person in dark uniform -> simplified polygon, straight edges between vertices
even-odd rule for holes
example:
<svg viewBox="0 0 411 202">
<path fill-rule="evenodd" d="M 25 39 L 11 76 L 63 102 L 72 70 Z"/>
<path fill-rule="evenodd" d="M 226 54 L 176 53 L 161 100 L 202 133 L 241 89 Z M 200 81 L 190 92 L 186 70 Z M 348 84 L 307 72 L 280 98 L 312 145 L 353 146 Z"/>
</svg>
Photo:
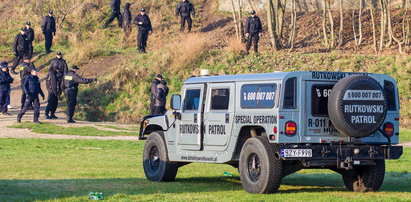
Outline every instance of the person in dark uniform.
<svg viewBox="0 0 411 202">
<path fill-rule="evenodd" d="M 7 102 L 10 96 L 9 91 L 10 93 L 10 84 L 13 83 L 13 79 L 10 75 L 8 69 L 8 63 L 6 62 L 2 62 L 0 65 L 1 69 L 0 74 L 0 112 L 4 115 L 10 115 L 8 112 L 8 104 Z"/>
<path fill-rule="evenodd" d="M 27 31 L 29 31 L 25 28 L 22 28 L 19 34 L 15 36 L 13 48 L 14 54 L 16 57 L 14 60 L 14 62 L 11 68 L 11 72 L 14 74 L 18 74 L 15 71 L 16 68 L 19 64 L 25 55 L 29 57 L 29 44 L 27 36 Z"/>
<path fill-rule="evenodd" d="M 30 58 L 34 57 L 33 56 L 33 52 L 34 48 L 33 47 L 33 43 L 35 35 L 35 33 L 33 29 L 31 27 L 31 23 L 32 22 L 28 21 L 26 23 L 26 28 L 28 31 L 27 30 L 28 46 L 28 53 Z"/>
<path fill-rule="evenodd" d="M 25 57 L 24 55 L 24 61 L 21 66 L 20 69 L 21 88 L 22 89 L 21 106 L 21 108 L 22 110 L 26 101 L 26 94 L 24 90 L 24 81 L 30 74 L 33 68 L 34 70 L 35 68 L 34 64 L 30 62 L 30 58 L 26 55 Z M 28 107 L 31 108 L 31 106 Z"/>
<path fill-rule="evenodd" d="M 111 2 L 111 6 L 112 12 L 109 18 L 103 26 L 104 29 L 108 27 L 109 23 L 110 25 L 114 19 L 117 18 L 118 22 L 118 26 L 121 27 L 122 27 L 122 18 L 120 10 L 121 2 L 121 0 L 112 0 Z"/>
<path fill-rule="evenodd" d="M 62 92 L 61 87 L 61 85 L 63 81 L 64 74 L 68 73 L 68 67 L 67 63 L 63 58 L 63 56 L 61 52 L 59 50 L 56 54 L 56 57 L 51 60 L 51 64 L 49 70 L 54 70 L 55 73 L 56 71 L 56 75 L 58 84 L 59 92 Z"/>
<path fill-rule="evenodd" d="M 46 85 L 48 93 L 48 103 L 45 112 L 45 118 L 48 119 L 58 119 L 55 115 L 58 105 L 58 98 L 60 94 L 60 87 L 59 82 L 57 77 L 57 73 L 56 69 L 53 68 L 49 69 L 48 74 L 45 80 L 46 80 Z"/>
<path fill-rule="evenodd" d="M 123 24 L 123 29 L 125 36 L 123 42 L 124 43 L 126 42 L 129 36 L 132 31 L 132 23 L 131 25 L 132 15 L 130 9 L 131 4 L 130 3 L 126 3 L 125 7 L 122 14 Z"/>
<path fill-rule="evenodd" d="M 39 122 L 40 108 L 40 103 L 38 95 L 40 94 L 41 95 L 43 100 L 44 100 L 44 94 L 41 88 L 40 80 L 39 79 L 37 75 L 38 70 L 34 68 L 33 68 L 30 75 L 24 79 L 24 83 L 23 88 L 27 96 L 25 103 L 23 108 L 18 115 L 17 120 L 18 123 L 21 123 L 21 120 L 24 115 L 31 105 L 33 105 L 34 109 L 34 117 L 33 122 L 37 124 L 41 124 L 41 122 Z"/>
<path fill-rule="evenodd" d="M 187 0 L 184 0 L 178 4 L 176 10 L 176 15 L 179 16 L 180 16 L 180 31 L 184 31 L 185 27 L 185 23 L 187 22 L 188 28 L 188 32 L 191 32 L 192 25 L 192 21 L 191 14 L 192 14 L 194 18 L 195 14 L 195 10 L 193 4 Z"/>
<path fill-rule="evenodd" d="M 247 40 L 246 46 L 246 50 L 247 54 L 248 54 L 252 44 L 253 43 L 255 52 L 258 53 L 258 45 L 259 39 L 262 35 L 262 24 L 259 17 L 255 15 L 257 14 L 256 13 L 253 9 L 253 11 L 251 11 L 251 16 L 248 17 L 246 21 L 245 31 Z"/>
<path fill-rule="evenodd" d="M 55 19 L 53 16 L 53 11 L 50 10 L 48 13 L 48 16 L 45 16 L 41 26 L 43 33 L 45 37 L 45 46 L 46 52 L 47 54 L 51 52 L 51 48 L 53 40 L 53 34 L 55 37 L 56 31 L 56 24 Z"/>
<path fill-rule="evenodd" d="M 139 52 L 144 53 L 146 53 L 146 49 L 147 45 L 148 35 L 152 33 L 152 27 L 150 19 L 148 15 L 146 15 L 146 9 L 142 8 L 140 14 L 135 17 L 133 24 L 137 25 L 138 27 L 138 40 L 137 38 L 138 48 Z"/>
<path fill-rule="evenodd" d="M 166 111 L 165 105 L 166 107 L 167 96 L 169 92 L 169 89 L 167 85 L 167 83 L 164 79 L 162 80 L 161 80 L 157 87 L 157 93 L 156 100 L 155 104 L 154 115 L 164 115 Z"/>
<path fill-rule="evenodd" d="M 161 80 L 163 80 L 163 76 L 161 74 L 157 74 L 155 79 L 153 79 L 152 84 L 150 88 L 151 95 L 150 96 L 150 114 L 153 115 L 154 115 L 156 99 L 158 92 L 158 91 L 157 87 Z"/>
<path fill-rule="evenodd" d="M 65 92 L 68 107 L 67 108 L 67 123 L 76 123 L 73 119 L 75 108 L 77 104 L 77 100 L 78 88 L 79 84 L 86 84 L 91 83 L 97 80 L 98 79 L 92 79 L 84 78 L 78 75 L 77 72 L 80 69 L 76 66 L 72 66 L 72 68 L 68 73 L 64 75 L 63 88 Z"/>
</svg>

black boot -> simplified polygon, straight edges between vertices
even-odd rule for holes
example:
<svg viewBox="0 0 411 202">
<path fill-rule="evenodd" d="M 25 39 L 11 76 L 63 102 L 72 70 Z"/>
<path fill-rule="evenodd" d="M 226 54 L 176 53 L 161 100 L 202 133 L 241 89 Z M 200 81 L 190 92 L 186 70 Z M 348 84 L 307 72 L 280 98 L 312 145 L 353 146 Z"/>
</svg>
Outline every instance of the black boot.
<svg viewBox="0 0 411 202">
<path fill-rule="evenodd" d="M 17 123 L 21 123 L 21 118 L 23 117 L 19 115 L 17 118 Z"/>
<path fill-rule="evenodd" d="M 54 115 L 56 114 L 53 114 L 49 117 L 52 119 L 57 119 L 59 118 Z"/>
<path fill-rule="evenodd" d="M 36 120 L 32 123 L 38 124 L 42 124 L 40 121 Z"/>
<path fill-rule="evenodd" d="M 70 119 L 66 122 L 69 123 L 77 123 L 72 119 Z"/>
</svg>

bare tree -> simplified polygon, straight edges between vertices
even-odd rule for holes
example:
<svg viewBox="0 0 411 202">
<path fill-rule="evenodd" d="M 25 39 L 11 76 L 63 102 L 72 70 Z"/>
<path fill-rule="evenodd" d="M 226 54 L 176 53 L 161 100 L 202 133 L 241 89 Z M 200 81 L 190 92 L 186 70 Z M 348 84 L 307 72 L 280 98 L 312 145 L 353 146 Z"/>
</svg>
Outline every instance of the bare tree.
<svg viewBox="0 0 411 202">
<path fill-rule="evenodd" d="M 236 9 L 235 7 L 234 0 L 231 0 L 232 12 L 232 14 L 235 26 L 236 34 L 236 36 L 239 41 L 241 41 L 241 33 L 238 22 Z"/>
<path fill-rule="evenodd" d="M 335 39 L 334 26 L 334 22 L 331 9 L 330 7 L 331 5 L 331 0 L 324 0 L 323 4 L 323 8 L 322 23 L 323 31 L 324 43 L 327 45 L 328 49 L 334 48 L 335 46 Z M 330 26 L 328 28 L 327 23 L 327 15 L 330 22 Z"/>
<path fill-rule="evenodd" d="M 242 10 L 243 4 L 243 0 L 239 0 L 237 1 L 238 3 L 238 25 L 240 32 L 240 41 L 243 42 L 245 41 L 244 34 L 244 28 L 242 12 L 243 12 Z"/>
<path fill-rule="evenodd" d="M 377 44 L 376 33 L 376 29 L 374 15 L 374 7 L 373 0 L 369 0 L 370 12 L 372 25 L 373 39 L 373 48 L 376 53 L 377 51 Z"/>
<path fill-rule="evenodd" d="M 341 47 L 343 43 L 343 38 L 344 24 L 343 7 L 343 5 L 342 0 L 339 0 L 339 7 L 340 17 L 340 21 L 339 34 L 338 47 Z"/>
<path fill-rule="evenodd" d="M 296 8 L 296 0 L 292 0 L 291 3 L 291 16 L 290 31 L 288 43 L 288 47 L 290 47 L 290 51 L 292 51 L 294 47 L 295 34 L 296 30 L 297 13 Z"/>
<path fill-rule="evenodd" d="M 385 10 L 385 0 L 380 0 L 381 7 L 380 16 L 381 16 L 380 19 L 380 38 L 379 51 L 383 51 L 382 50 L 384 43 L 385 34 L 387 18 Z"/>
<path fill-rule="evenodd" d="M 358 5 L 358 37 L 357 34 L 357 30 L 356 32 L 357 24 L 355 20 L 355 9 L 353 9 L 352 16 L 352 23 L 353 33 L 355 44 L 357 47 L 361 45 L 363 36 L 362 31 L 362 20 L 363 4 L 363 0 L 359 0 Z M 372 17 L 373 19 L 373 16 Z"/>
<path fill-rule="evenodd" d="M 267 0 L 267 4 L 266 8 L 267 12 L 267 18 L 268 30 L 270 37 L 270 41 L 272 46 L 275 51 L 279 50 L 278 40 L 278 36 L 276 31 L 276 27 L 277 27 L 275 11 L 273 1 L 271 0 Z"/>
</svg>

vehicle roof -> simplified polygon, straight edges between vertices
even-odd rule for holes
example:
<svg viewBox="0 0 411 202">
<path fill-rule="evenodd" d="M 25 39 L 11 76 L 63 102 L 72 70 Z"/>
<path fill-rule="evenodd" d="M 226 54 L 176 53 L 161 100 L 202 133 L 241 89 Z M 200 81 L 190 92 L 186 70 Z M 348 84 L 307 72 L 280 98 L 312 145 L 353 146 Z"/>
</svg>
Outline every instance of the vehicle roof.
<svg viewBox="0 0 411 202">
<path fill-rule="evenodd" d="M 197 83 L 208 83 L 229 82 L 249 81 L 280 80 L 284 78 L 288 75 L 292 73 L 298 73 L 296 72 L 277 72 L 273 73 L 268 73 L 252 74 L 232 75 L 212 76 L 192 77 L 186 80 L 184 84 Z M 302 73 L 306 73 L 304 72 L 299 72 Z"/>
</svg>

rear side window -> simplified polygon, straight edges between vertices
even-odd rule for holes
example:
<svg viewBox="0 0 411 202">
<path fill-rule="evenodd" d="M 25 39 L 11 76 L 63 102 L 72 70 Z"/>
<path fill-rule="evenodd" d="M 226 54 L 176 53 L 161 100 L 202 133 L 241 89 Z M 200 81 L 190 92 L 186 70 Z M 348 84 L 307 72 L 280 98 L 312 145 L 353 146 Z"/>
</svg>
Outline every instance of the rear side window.
<svg viewBox="0 0 411 202">
<path fill-rule="evenodd" d="M 228 110 L 229 106 L 229 101 L 230 93 L 229 89 L 212 89 L 211 96 L 211 110 Z"/>
<path fill-rule="evenodd" d="M 313 85 L 311 91 L 311 112 L 312 116 L 328 116 L 328 97 L 330 96 L 333 86 L 334 85 Z"/>
<path fill-rule="evenodd" d="M 250 84 L 248 85 L 243 85 L 241 89 L 241 108 L 246 109 L 256 109 L 273 108 L 275 104 L 275 100 L 277 88 L 277 84 Z"/>
<path fill-rule="evenodd" d="M 389 81 L 384 81 L 384 88 L 385 94 L 387 98 L 387 106 L 388 110 L 392 111 L 396 111 L 396 100 L 397 96 L 395 94 L 395 87 L 393 83 Z"/>
<path fill-rule="evenodd" d="M 296 84 L 296 79 L 295 77 L 287 80 L 285 84 L 284 95 L 284 99 L 283 108 L 288 109 L 295 109 L 296 107 L 296 97 L 297 93 Z"/>
<path fill-rule="evenodd" d="M 196 112 L 199 108 L 200 102 L 201 89 L 195 89 L 191 90 L 192 89 L 188 90 L 187 89 L 184 101 L 184 111 L 191 110 L 195 110 Z"/>
</svg>

